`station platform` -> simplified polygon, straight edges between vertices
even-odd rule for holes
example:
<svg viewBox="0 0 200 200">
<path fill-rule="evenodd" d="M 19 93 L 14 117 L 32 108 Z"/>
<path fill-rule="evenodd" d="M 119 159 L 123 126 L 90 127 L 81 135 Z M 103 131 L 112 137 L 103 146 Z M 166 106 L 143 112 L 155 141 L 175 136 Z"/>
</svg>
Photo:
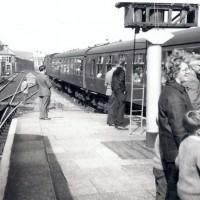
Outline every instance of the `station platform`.
<svg viewBox="0 0 200 200">
<path fill-rule="evenodd" d="M 142 134 L 136 131 L 132 134 L 127 130 L 118 130 L 113 127 L 106 124 L 107 115 L 84 111 L 54 92 L 52 92 L 52 98 L 49 115 L 52 120 L 39 120 L 38 100 L 29 103 L 22 108 L 28 112 L 13 119 L 11 125 L 0 165 L 0 199 L 9 200 L 136 200 L 151 200 L 155 199 L 155 188 L 154 177 L 152 171 L 153 159 L 153 149 L 145 147 L 145 133 Z"/>
</svg>

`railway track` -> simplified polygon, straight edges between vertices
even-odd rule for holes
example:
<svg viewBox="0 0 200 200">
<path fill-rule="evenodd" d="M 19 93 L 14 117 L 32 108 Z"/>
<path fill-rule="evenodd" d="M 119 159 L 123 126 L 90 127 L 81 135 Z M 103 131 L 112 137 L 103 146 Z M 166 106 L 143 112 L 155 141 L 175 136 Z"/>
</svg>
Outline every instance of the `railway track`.
<svg viewBox="0 0 200 200">
<path fill-rule="evenodd" d="M 1 161 L 1 156 L 3 151 L 7 136 L 9 130 L 10 124 L 14 116 L 19 116 L 24 113 L 28 111 L 26 106 L 22 106 L 23 104 L 23 96 L 20 90 L 21 83 L 23 79 L 23 77 L 27 74 L 21 73 L 20 74 L 16 74 L 14 77 L 10 77 L 3 86 L 0 86 L 0 159 Z M 56 93 L 79 108 L 78 110 L 82 110 L 85 112 L 92 112 L 105 113 L 102 110 L 96 107 L 88 105 L 82 104 L 80 100 L 74 97 L 73 97 L 59 89 L 55 87 L 54 90 Z M 29 92 L 28 99 L 33 98 L 34 100 L 37 96 L 36 86 L 37 85 L 33 84 L 29 87 Z M 62 105 L 60 105 L 64 107 L 66 106 Z"/>
<path fill-rule="evenodd" d="M 23 78 L 26 74 L 27 73 L 19 73 L 9 79 L 0 89 L 0 160 L 3 151 L 7 136 L 12 119 L 15 115 L 19 107 L 23 102 L 23 96 L 20 90 L 20 88 Z M 36 95 L 36 87 L 33 83 L 29 88 L 29 92 L 28 99 L 29 99 Z"/>
</svg>

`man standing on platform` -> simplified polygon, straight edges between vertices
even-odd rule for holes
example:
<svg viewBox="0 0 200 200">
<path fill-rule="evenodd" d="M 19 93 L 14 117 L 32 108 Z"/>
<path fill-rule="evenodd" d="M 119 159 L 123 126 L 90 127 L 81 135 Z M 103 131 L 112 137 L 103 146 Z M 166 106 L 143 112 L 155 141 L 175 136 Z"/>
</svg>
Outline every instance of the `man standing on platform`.
<svg viewBox="0 0 200 200">
<path fill-rule="evenodd" d="M 112 78 L 111 88 L 114 93 L 115 97 L 115 103 L 116 101 L 114 108 L 114 114 L 115 122 L 114 120 L 115 128 L 125 129 L 123 122 L 124 115 L 125 111 L 125 103 L 126 97 L 127 91 L 126 93 L 125 76 L 125 59 L 120 59 L 119 63 L 119 67 L 114 71 Z"/>
<path fill-rule="evenodd" d="M 50 89 L 52 86 L 52 85 L 47 75 L 46 74 L 46 67 L 47 66 L 43 65 L 39 67 L 40 74 L 36 76 L 36 84 L 37 86 L 39 99 L 40 103 L 39 107 L 40 115 L 40 119 L 43 120 L 50 120 L 50 118 L 48 118 L 48 108 L 50 101 L 50 97 L 51 93 Z"/>
<path fill-rule="evenodd" d="M 108 111 L 107 124 L 110 126 L 114 125 L 114 118 L 113 114 L 115 103 L 115 96 L 111 88 L 111 84 L 113 73 L 116 70 L 118 63 L 119 62 L 115 61 L 112 63 L 112 67 L 106 74 L 105 79 L 106 95 L 109 96 L 108 105 Z"/>
</svg>

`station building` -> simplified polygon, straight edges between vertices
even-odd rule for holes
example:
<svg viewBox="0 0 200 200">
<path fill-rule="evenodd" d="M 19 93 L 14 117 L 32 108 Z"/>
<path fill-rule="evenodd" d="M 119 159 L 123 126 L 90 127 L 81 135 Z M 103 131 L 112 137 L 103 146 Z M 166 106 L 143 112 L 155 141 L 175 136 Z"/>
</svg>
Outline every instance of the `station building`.
<svg viewBox="0 0 200 200">
<path fill-rule="evenodd" d="M 4 76 L 12 74 L 17 71 L 16 59 L 16 55 L 15 55 L 14 51 L 10 50 L 8 47 L 8 45 L 6 45 L 1 42 L 0 43 L 0 75 L 1 77 Z"/>
</svg>

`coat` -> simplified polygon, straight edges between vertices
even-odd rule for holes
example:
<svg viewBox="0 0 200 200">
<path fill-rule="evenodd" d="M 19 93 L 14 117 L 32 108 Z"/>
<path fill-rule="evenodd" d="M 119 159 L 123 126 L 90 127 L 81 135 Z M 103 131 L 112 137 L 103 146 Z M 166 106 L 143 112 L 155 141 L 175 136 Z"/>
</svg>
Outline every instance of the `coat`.
<svg viewBox="0 0 200 200">
<path fill-rule="evenodd" d="M 161 154 L 161 158 L 167 162 L 175 162 L 175 159 L 178 153 L 179 146 L 182 140 L 190 134 L 185 130 L 185 129 L 183 125 L 183 118 L 187 111 L 191 110 L 193 109 L 188 95 L 184 87 L 176 82 L 172 83 L 167 83 L 164 87 L 159 99 L 158 106 L 159 111 L 158 116 L 159 130 L 160 142 Z"/>
<path fill-rule="evenodd" d="M 121 93 L 125 93 L 126 92 L 125 77 L 125 71 L 122 67 L 118 67 L 114 72 L 112 78 L 111 86 L 112 90 L 115 94 Z"/>
<path fill-rule="evenodd" d="M 40 74 L 36 76 L 36 83 L 38 90 L 38 96 L 50 96 L 51 94 L 50 87 L 51 89 L 52 85 L 47 75 L 43 74 Z"/>
</svg>

